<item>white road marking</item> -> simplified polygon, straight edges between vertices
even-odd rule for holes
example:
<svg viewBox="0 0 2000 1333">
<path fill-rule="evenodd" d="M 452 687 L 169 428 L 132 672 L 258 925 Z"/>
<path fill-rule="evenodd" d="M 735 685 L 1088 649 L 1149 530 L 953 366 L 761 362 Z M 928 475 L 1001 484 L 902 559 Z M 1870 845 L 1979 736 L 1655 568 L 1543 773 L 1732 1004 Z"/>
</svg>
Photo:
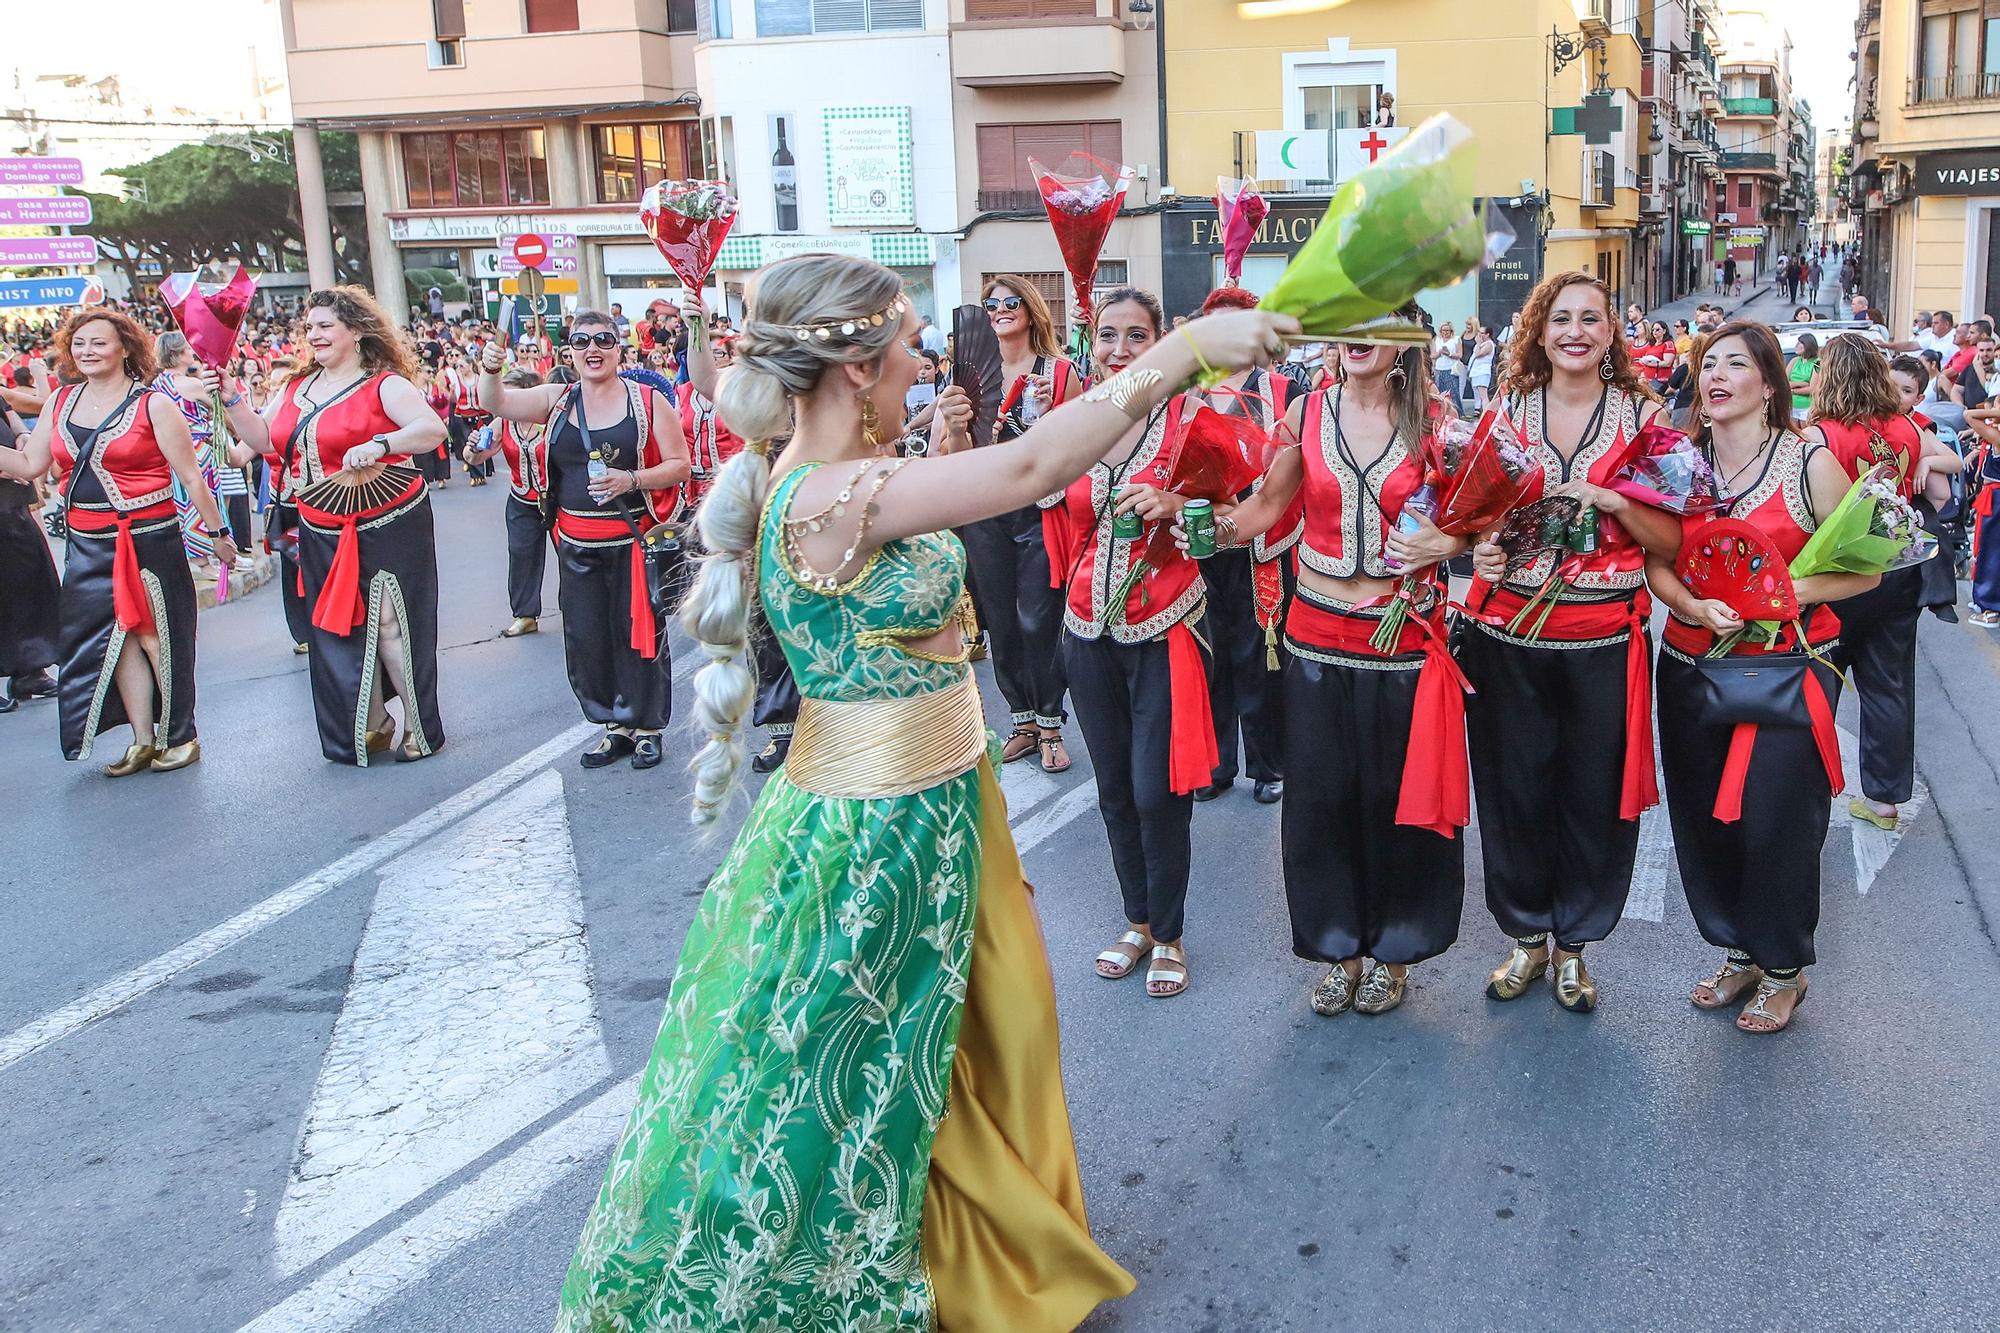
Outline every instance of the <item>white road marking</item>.
<svg viewBox="0 0 2000 1333">
<path fill-rule="evenodd" d="M 345 856 L 170 951 L 103 984 L 77 1000 L 36 1019 L 0 1039 L 0 1070 L 94 1023 L 128 1003 L 364 873 L 372 871 L 437 832 L 483 806 L 599 732 L 595 724 L 579 723 L 499 770 Z"/>
<path fill-rule="evenodd" d="M 463 1246 L 496 1228 L 581 1166 L 595 1163 L 615 1142 L 635 1100 L 640 1075 L 635 1073 L 489 1167 L 418 1215 L 332 1269 L 243 1327 L 242 1333 L 337 1333 L 360 1326 L 378 1307 L 424 1276 Z"/>
<path fill-rule="evenodd" d="M 1920 815 L 1929 798 L 1928 786 L 1920 777 L 1915 779 L 1911 799 L 1900 806 L 1898 822 L 1894 830 L 1885 830 L 1849 815 L 1848 800 L 1862 796 L 1858 735 L 1842 726 L 1839 730 L 1843 771 L 1848 783 L 1842 794 L 1835 799 L 1832 816 L 1836 828 L 1842 822 L 1848 823 L 1858 892 L 1866 895 L 1902 839 Z"/>
<path fill-rule="evenodd" d="M 1015 840 L 1018 853 L 1023 856 L 1088 810 L 1095 808 L 1097 799 L 1096 783 L 1092 778 L 1065 793 L 1056 801 L 1017 821 L 1015 825 Z"/>
<path fill-rule="evenodd" d="M 1017 821 L 1021 816 L 1058 792 L 1061 785 L 1055 776 L 1043 771 L 1036 760 L 1032 758 L 1001 766 L 999 779 L 1011 818 Z"/>
<path fill-rule="evenodd" d="M 1634 919 L 1657 923 L 1663 921 L 1668 874 L 1674 863 L 1674 847 L 1668 811 L 1664 799 L 1644 813 L 1641 817 L 1640 835 L 1631 883 L 1623 913 L 1623 919 Z"/>
<path fill-rule="evenodd" d="M 552 768 L 387 867 L 355 957 L 352 980 L 326 1051 L 275 1227 L 277 1268 L 286 1276 L 297 1273 L 613 1074 L 591 990 L 580 881 L 574 862 L 561 774 Z"/>
</svg>

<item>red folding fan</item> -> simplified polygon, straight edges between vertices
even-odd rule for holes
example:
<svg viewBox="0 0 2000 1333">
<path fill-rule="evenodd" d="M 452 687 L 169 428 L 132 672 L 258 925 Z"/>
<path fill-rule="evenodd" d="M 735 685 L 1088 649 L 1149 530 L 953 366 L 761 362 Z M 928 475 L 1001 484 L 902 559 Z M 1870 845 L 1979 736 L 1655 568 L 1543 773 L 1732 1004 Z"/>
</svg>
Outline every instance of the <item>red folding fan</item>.
<svg viewBox="0 0 2000 1333">
<path fill-rule="evenodd" d="M 1709 522 L 1683 544 L 1677 571 L 1683 583 L 1699 597 L 1724 603 L 1746 621 L 1789 622 L 1801 615 L 1788 565 L 1763 531 L 1742 519 L 1722 518 Z"/>
</svg>

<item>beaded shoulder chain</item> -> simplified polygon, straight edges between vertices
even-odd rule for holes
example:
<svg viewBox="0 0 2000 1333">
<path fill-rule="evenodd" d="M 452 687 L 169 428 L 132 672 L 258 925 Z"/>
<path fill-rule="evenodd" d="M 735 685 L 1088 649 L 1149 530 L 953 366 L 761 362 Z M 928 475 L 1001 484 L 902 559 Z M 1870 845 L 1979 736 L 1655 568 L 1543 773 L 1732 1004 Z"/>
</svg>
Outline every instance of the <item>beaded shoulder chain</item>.
<svg viewBox="0 0 2000 1333">
<path fill-rule="evenodd" d="M 830 505 L 817 513 L 796 519 L 787 517 L 782 520 L 782 541 L 788 561 L 804 582 L 815 591 L 832 595 L 842 590 L 839 572 L 853 563 L 873 519 L 879 512 L 877 498 L 888 481 L 907 464 L 908 459 L 898 459 L 881 469 L 861 504 L 860 515 L 852 539 L 832 573 L 821 573 L 807 560 L 800 545 L 801 536 L 823 532 L 848 513 L 855 500 L 855 488 L 870 469 L 876 467 L 880 460 L 865 461 L 852 475 Z"/>
</svg>

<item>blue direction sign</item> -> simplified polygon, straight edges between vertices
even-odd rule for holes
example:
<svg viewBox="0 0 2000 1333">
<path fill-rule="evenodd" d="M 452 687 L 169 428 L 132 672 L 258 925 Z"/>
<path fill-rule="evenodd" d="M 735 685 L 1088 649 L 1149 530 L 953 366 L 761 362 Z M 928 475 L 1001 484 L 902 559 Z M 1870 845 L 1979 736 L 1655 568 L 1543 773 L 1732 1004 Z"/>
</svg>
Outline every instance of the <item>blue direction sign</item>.
<svg viewBox="0 0 2000 1333">
<path fill-rule="evenodd" d="M 0 281 L 0 309 L 46 306 L 61 306 L 81 304 L 102 299 L 102 288 L 95 278 L 88 277 L 61 278 Z"/>
</svg>

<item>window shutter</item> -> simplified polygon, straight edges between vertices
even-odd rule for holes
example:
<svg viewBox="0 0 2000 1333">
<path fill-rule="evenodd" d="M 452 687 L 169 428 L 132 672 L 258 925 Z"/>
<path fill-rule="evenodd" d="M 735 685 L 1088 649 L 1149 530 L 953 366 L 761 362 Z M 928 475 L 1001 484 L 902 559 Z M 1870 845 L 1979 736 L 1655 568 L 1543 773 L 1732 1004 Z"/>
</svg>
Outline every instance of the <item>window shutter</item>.
<svg viewBox="0 0 2000 1333">
<path fill-rule="evenodd" d="M 715 39 L 714 6 L 718 3 L 728 3 L 728 0 L 701 0 L 696 6 L 696 16 L 695 35 L 698 43 L 705 43 Z"/>
<path fill-rule="evenodd" d="M 982 192 L 1014 189 L 1014 126 L 1004 125 L 980 125 L 976 127 L 975 142 L 978 165 L 978 189 Z"/>
<path fill-rule="evenodd" d="M 464 10 L 463 0 L 432 0 L 434 23 L 434 36 L 439 40 L 461 40 L 465 35 Z"/>
<path fill-rule="evenodd" d="M 578 0 L 526 0 L 526 30 L 530 33 L 574 32 L 580 29 Z"/>
<path fill-rule="evenodd" d="M 817 34 L 859 33 L 866 31 L 865 0 L 811 0 L 812 31 Z"/>
<path fill-rule="evenodd" d="M 922 0 L 867 0 L 868 16 L 867 28 L 870 32 L 916 30 L 923 28 Z"/>
<path fill-rule="evenodd" d="M 813 17 L 811 0 L 756 0 L 757 34 L 762 37 L 807 35 L 813 32 Z"/>
</svg>

